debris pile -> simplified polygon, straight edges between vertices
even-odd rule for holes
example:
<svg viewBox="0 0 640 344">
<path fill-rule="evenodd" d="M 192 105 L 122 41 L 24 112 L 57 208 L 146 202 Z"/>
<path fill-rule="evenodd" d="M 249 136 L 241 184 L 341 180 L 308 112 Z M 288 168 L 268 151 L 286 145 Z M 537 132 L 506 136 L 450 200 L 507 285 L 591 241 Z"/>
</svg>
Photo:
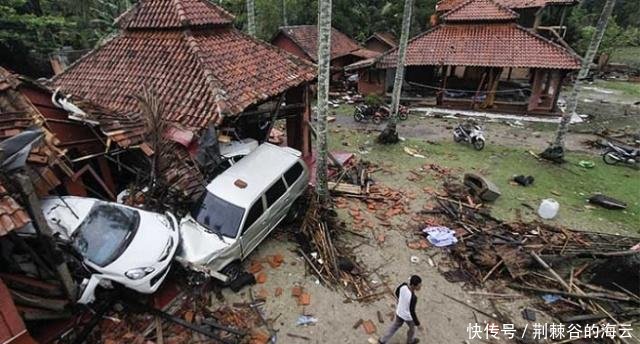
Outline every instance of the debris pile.
<svg viewBox="0 0 640 344">
<path fill-rule="evenodd" d="M 348 254 L 349 250 L 345 247 L 336 245 L 336 236 L 340 226 L 330 212 L 321 206 L 316 199 L 312 197 L 297 239 L 301 246 L 299 252 L 322 283 L 329 287 L 339 286 L 344 287 L 347 298 L 352 301 L 371 301 L 385 292 L 376 292 L 369 282 L 365 269 L 359 265 L 356 259 Z"/>
<path fill-rule="evenodd" d="M 105 314 L 96 314 L 96 318 L 101 319 L 96 329 L 88 334 L 87 342 L 104 343 L 149 343 L 149 341 L 157 343 L 173 343 L 177 344 L 210 341 L 221 343 L 237 343 L 247 339 L 252 343 L 267 343 L 270 337 L 269 332 L 261 329 L 262 322 L 258 313 L 259 299 L 255 302 L 226 305 L 217 308 L 213 308 L 200 300 L 196 303 L 196 298 L 191 295 L 182 299 L 164 312 L 145 305 L 139 304 L 134 301 L 121 304 Z M 76 342 L 83 338 L 75 338 Z"/>
<path fill-rule="evenodd" d="M 576 322 L 606 319 L 610 321 L 627 320 L 640 316 L 637 310 L 640 305 L 640 286 L 636 283 L 640 275 L 640 239 L 604 233 L 576 231 L 539 222 L 525 223 L 521 222 L 503 223 L 469 206 L 456 206 L 456 202 L 439 200 L 440 209 L 434 210 L 444 215 L 443 220 L 453 228 L 460 226 L 467 232 L 460 236 L 460 242 L 450 250 L 454 268 L 443 273 L 447 279 L 477 286 L 483 285 L 495 291 L 502 291 L 506 287 L 540 296 L 546 300 L 539 307 L 565 322 Z M 498 297 L 504 294 L 494 293 Z"/>
</svg>

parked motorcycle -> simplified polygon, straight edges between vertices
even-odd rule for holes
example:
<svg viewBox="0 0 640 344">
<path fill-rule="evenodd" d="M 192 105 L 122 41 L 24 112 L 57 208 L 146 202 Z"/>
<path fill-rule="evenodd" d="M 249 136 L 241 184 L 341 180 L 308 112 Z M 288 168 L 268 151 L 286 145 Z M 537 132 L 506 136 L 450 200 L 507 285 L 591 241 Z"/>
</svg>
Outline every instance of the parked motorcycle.
<svg viewBox="0 0 640 344">
<path fill-rule="evenodd" d="M 640 163 L 640 149 L 629 148 L 620 146 L 610 142 L 607 142 L 608 148 L 604 153 L 602 157 L 604 162 L 609 165 L 614 165 L 622 163 L 630 165 L 635 165 Z"/>
<path fill-rule="evenodd" d="M 454 141 L 458 143 L 462 142 L 471 143 L 476 150 L 482 150 L 485 145 L 485 140 L 482 127 L 478 125 L 474 124 L 459 124 L 454 130 Z"/>
<path fill-rule="evenodd" d="M 376 107 L 370 106 L 363 104 L 359 104 L 361 105 L 356 105 L 354 112 L 354 120 L 357 122 L 367 122 L 371 121 L 375 124 L 380 124 L 383 119 L 382 114 L 378 112 Z"/>
<path fill-rule="evenodd" d="M 385 105 L 379 106 L 371 106 L 363 104 L 357 105 L 354 111 L 354 120 L 357 122 L 366 122 L 371 121 L 375 124 L 380 124 L 384 120 L 388 120 L 391 115 L 391 108 Z M 398 118 L 403 121 L 408 119 L 408 108 L 404 106 L 400 105 L 398 112 Z"/>
</svg>

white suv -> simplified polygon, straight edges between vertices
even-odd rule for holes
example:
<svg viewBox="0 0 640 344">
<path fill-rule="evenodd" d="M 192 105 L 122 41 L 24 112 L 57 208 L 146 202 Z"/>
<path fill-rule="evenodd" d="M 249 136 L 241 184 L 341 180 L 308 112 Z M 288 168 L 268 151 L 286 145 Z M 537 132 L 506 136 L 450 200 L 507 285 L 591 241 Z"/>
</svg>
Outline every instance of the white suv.
<svg viewBox="0 0 640 344">
<path fill-rule="evenodd" d="M 300 152 L 290 148 L 285 148 L 266 143 L 257 148 L 214 179 L 207 187 L 202 199 L 180 223 L 181 243 L 176 259 L 185 266 L 194 270 L 205 273 L 227 283 L 231 277 L 221 271 L 232 263 L 236 265 L 250 254 L 284 218 L 297 208 L 292 206 L 303 194 L 309 182 L 309 173 L 305 164 L 300 158 Z"/>
</svg>

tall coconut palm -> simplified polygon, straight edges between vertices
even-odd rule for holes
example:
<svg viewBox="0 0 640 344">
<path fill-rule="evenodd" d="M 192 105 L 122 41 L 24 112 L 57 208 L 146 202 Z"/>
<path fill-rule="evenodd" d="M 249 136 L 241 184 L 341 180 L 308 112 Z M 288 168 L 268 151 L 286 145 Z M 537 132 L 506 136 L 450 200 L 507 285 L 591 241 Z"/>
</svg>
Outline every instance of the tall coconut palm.
<svg viewBox="0 0 640 344">
<path fill-rule="evenodd" d="M 414 0 L 405 0 L 403 15 L 402 28 L 398 53 L 395 77 L 393 90 L 391 107 L 392 113 L 389 119 L 386 127 L 381 133 L 378 138 L 379 143 L 397 143 L 398 141 L 397 125 L 402 85 L 404 81 L 404 75 L 406 52 L 410 30 L 413 5 Z"/>
<path fill-rule="evenodd" d="M 615 4 L 616 0 L 607 0 L 598 21 L 596 28 L 585 56 L 582 61 L 582 65 L 574 84 L 568 100 L 566 112 L 563 115 L 557 130 L 556 137 L 553 143 L 543 154 L 543 156 L 548 156 L 556 160 L 562 160 L 565 148 L 565 141 L 568 131 L 571 118 L 575 115 L 578 102 L 578 97 L 582 82 L 588 75 L 590 65 L 594 59 L 605 32 Z"/>
<path fill-rule="evenodd" d="M 253 37 L 257 36 L 256 35 L 255 9 L 255 0 L 246 0 L 247 14 L 247 26 L 248 34 Z"/>
<path fill-rule="evenodd" d="M 282 12 L 283 26 L 288 26 L 287 14 L 286 9 L 286 0 L 282 0 Z"/>
<path fill-rule="evenodd" d="M 317 103 L 317 136 L 316 140 L 317 148 L 316 173 L 316 190 L 321 203 L 328 201 L 327 170 L 328 149 L 327 144 L 327 122 L 330 70 L 331 23 L 332 0 L 319 0 L 318 9 L 318 80 Z"/>
</svg>

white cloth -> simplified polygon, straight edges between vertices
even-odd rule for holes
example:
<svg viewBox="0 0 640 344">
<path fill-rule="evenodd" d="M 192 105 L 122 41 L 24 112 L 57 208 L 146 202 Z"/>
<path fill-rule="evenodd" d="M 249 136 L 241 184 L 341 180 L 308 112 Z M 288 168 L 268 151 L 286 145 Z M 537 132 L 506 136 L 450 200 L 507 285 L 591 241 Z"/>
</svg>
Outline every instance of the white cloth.
<svg viewBox="0 0 640 344">
<path fill-rule="evenodd" d="M 406 321 L 413 321 L 410 311 L 410 306 L 412 295 L 411 291 L 407 285 L 403 285 L 400 289 L 398 302 L 396 310 L 396 315 L 402 319 Z"/>
<path fill-rule="evenodd" d="M 455 232 L 447 227 L 428 227 L 423 229 L 423 233 L 427 234 L 428 236 L 427 238 L 431 244 L 437 247 L 444 247 L 452 245 L 458 242 L 455 236 Z"/>
</svg>

